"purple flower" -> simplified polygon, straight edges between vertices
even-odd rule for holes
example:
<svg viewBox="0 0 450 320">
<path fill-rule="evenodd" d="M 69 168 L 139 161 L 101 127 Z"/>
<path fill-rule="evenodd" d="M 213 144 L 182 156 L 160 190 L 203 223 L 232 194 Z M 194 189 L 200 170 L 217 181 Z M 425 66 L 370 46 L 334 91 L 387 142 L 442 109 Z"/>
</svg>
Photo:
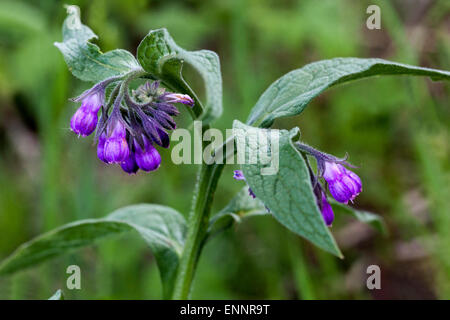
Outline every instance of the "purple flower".
<svg viewBox="0 0 450 320">
<path fill-rule="evenodd" d="M 322 215 L 325 222 L 327 226 L 331 226 L 332 223 L 334 219 L 334 214 L 331 206 L 327 201 L 325 193 L 322 190 L 321 195 L 321 203 L 319 203 L 319 207 L 321 210 Z"/>
<path fill-rule="evenodd" d="M 329 186 L 329 190 L 332 196 L 338 201 L 346 204 L 354 199 L 362 190 L 362 184 L 360 178 L 356 174 L 349 170 L 339 163 L 326 161 L 324 165 L 324 169 L 323 176 L 327 182 Z"/>
<path fill-rule="evenodd" d="M 80 107 L 75 113 L 72 117 L 70 123 L 71 130 L 79 136 L 84 136 L 82 137 L 88 136 L 94 131 L 97 125 L 98 118 L 97 117 L 97 113 L 89 112 L 84 107 Z"/>
<path fill-rule="evenodd" d="M 244 180 L 245 182 L 245 178 L 242 171 L 240 170 L 235 170 L 233 174 L 233 178 L 237 180 Z M 249 194 L 252 198 L 256 198 L 256 196 L 250 187 L 248 189 Z"/>
<path fill-rule="evenodd" d="M 103 90 L 95 90 L 94 92 L 90 93 L 83 97 L 81 106 L 75 113 L 72 117 L 70 122 L 71 130 L 80 136 L 87 136 L 91 134 L 95 129 L 97 125 L 98 119 L 97 114 L 99 110 L 103 103 Z"/>
<path fill-rule="evenodd" d="M 107 130 L 109 135 L 106 140 L 104 145 L 103 156 L 107 163 L 121 163 L 128 157 L 130 152 L 126 138 L 126 130 L 124 126 L 120 120 L 113 121 L 111 118 L 111 122 Z"/>
<path fill-rule="evenodd" d="M 131 175 L 131 174 L 135 174 L 139 169 L 135 159 L 135 155 L 134 152 L 130 152 L 129 156 L 121 163 L 121 167 L 123 170 L 124 171 Z"/>
<path fill-rule="evenodd" d="M 161 157 L 156 149 L 148 140 L 144 135 L 143 138 L 143 149 L 136 140 L 134 141 L 135 153 L 135 160 L 139 168 L 145 171 L 150 171 L 157 170 L 160 165 L 161 161 Z"/>
<path fill-rule="evenodd" d="M 100 160 L 106 163 L 108 163 L 107 162 L 104 157 L 104 148 L 106 140 L 107 137 L 105 132 L 103 132 L 100 136 L 98 140 L 97 151 L 97 155 Z"/>
</svg>

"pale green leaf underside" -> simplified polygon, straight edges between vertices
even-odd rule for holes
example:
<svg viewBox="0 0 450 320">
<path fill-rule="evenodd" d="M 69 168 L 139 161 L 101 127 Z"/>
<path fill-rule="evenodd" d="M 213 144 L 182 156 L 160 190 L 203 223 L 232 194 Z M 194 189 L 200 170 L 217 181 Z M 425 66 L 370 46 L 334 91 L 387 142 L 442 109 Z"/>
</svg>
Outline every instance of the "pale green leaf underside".
<svg viewBox="0 0 450 320">
<path fill-rule="evenodd" d="M 80 220 L 63 226 L 40 236 L 22 245 L 10 256 L 0 264 L 0 275 L 9 274 L 57 256 L 68 253 L 70 251 L 93 244 L 97 241 L 108 236 L 117 235 L 127 231 L 133 230 L 137 231 L 150 247 L 157 261 L 160 271 L 166 297 L 171 290 L 179 259 L 184 244 L 185 232 L 185 221 L 182 215 L 173 209 L 165 206 L 146 204 L 140 204 L 126 207 L 116 210 L 105 218 Z"/>
<path fill-rule="evenodd" d="M 279 222 L 292 231 L 308 240 L 319 247 L 337 256 L 343 257 L 322 217 L 317 205 L 312 189 L 306 163 L 301 155 L 292 144 L 292 138 L 298 135 L 298 128 L 289 131 L 283 130 L 279 131 L 280 136 L 278 153 L 270 148 L 273 158 L 279 157 L 279 168 L 276 174 L 266 175 L 261 175 L 261 169 L 266 166 L 259 161 L 255 164 L 242 164 L 243 173 L 248 184 L 257 197 L 261 200 Z M 245 139 L 250 135 L 248 130 L 266 130 L 247 126 L 236 120 L 233 127 L 235 136 L 237 140 L 238 153 L 242 152 L 248 156 L 250 148 L 256 150 L 261 149 L 268 150 L 265 139 Z M 239 143 L 239 138 L 246 143 Z"/>
<path fill-rule="evenodd" d="M 263 93 L 252 110 L 247 121 L 247 124 L 263 127 L 269 127 L 275 119 L 282 117 L 293 116 L 301 113 L 310 101 L 321 93 L 326 89 L 337 84 L 377 75 L 407 75 L 428 76 L 435 80 L 450 80 L 450 72 L 433 69 L 417 67 L 409 65 L 392 62 L 381 59 L 343 58 L 336 58 L 332 59 L 320 61 L 309 64 L 299 69 L 294 70 L 281 77 L 269 86 L 267 90 Z"/>
<path fill-rule="evenodd" d="M 189 95 L 191 90 L 182 77 L 181 72 L 182 61 L 192 65 L 202 78 L 205 86 L 206 101 L 205 106 L 206 109 L 202 117 L 203 122 L 209 122 L 220 116 L 222 112 L 222 81 L 219 57 L 215 52 L 207 50 L 189 51 L 183 49 L 177 45 L 166 29 L 151 30 L 140 44 L 137 51 L 137 57 L 143 69 L 178 89 L 183 87 Z M 168 67 L 164 65 L 171 60 L 171 66 Z M 178 70 L 167 70 L 169 67 Z M 180 63 L 173 63 L 175 59 Z"/>
<path fill-rule="evenodd" d="M 62 53 L 70 71 L 75 76 L 84 81 L 88 81 L 97 82 L 110 77 L 122 75 L 134 69 L 140 68 L 139 64 L 133 55 L 129 52 L 122 49 L 118 49 L 102 53 L 97 45 L 93 44 L 89 41 L 97 37 L 90 28 L 82 24 L 80 20 L 79 10 L 77 6 L 67 6 L 68 15 L 63 24 L 63 42 L 56 42 L 55 45 Z"/>
</svg>

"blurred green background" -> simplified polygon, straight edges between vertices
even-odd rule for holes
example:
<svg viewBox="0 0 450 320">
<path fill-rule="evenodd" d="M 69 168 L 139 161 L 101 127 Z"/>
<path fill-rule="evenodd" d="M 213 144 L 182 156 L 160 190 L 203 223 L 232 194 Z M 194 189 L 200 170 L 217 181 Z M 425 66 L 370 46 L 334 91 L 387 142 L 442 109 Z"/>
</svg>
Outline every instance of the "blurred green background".
<svg viewBox="0 0 450 320">
<path fill-rule="evenodd" d="M 269 216 L 252 218 L 208 242 L 200 261 L 192 297 L 198 299 L 450 299 L 450 238 L 449 85 L 422 78 L 385 77 L 364 80 L 333 88 L 313 101 L 301 116 L 277 121 L 274 126 L 282 128 L 300 127 L 303 141 L 341 157 L 347 151 L 364 183 L 364 191 L 357 199 L 355 206 L 381 214 L 387 222 L 389 234 L 384 236 L 347 216 L 338 215 L 332 230 L 346 258 L 341 261 L 288 232 Z M 220 54 L 224 81 L 224 116 L 215 124 L 222 129 L 230 128 L 233 119 L 245 120 L 252 105 L 270 83 L 285 73 L 312 61 L 340 56 L 377 57 L 433 68 L 450 69 L 450 2 L 445 0 L 360 1 L 344 0 L 243 0 L 139 1 L 71 1 L 81 7 L 82 20 L 99 35 L 98 43 L 104 52 L 119 47 L 134 53 L 139 42 L 150 29 L 166 27 L 178 44 L 190 50 L 211 49 Z M 78 105 L 67 100 L 89 87 L 71 75 L 53 42 L 61 40 L 61 25 L 66 13 L 62 1 L 10 1 L 0 0 L 0 259 L 4 258 L 22 243 L 43 232 L 73 220 L 102 216 L 119 207 L 140 202 L 151 202 L 169 205 L 184 213 L 189 211 L 196 169 L 194 165 L 174 166 L 170 160 L 170 151 L 163 151 L 163 166 L 156 173 L 128 176 L 116 167 L 108 167 L 98 160 L 91 138 L 79 139 L 69 131 L 69 119 Z M 0 280 L 0 299 L 47 299 L 60 287 L 69 299 L 156 299 L 161 297 L 161 286 L 153 256 L 136 234 L 126 234 Z M 220 183 L 214 206 L 216 212 L 244 185 L 232 179 L 233 166 L 227 166 Z M 66 266 L 79 264 L 82 274 L 82 290 L 66 289 Z M 366 289 L 366 267 L 372 264 L 381 265 L 381 290 Z M 368 30 L 366 8 L 371 3 L 381 7 L 381 30 Z M 181 116 L 181 125 L 189 125 L 185 114 Z"/>
</svg>

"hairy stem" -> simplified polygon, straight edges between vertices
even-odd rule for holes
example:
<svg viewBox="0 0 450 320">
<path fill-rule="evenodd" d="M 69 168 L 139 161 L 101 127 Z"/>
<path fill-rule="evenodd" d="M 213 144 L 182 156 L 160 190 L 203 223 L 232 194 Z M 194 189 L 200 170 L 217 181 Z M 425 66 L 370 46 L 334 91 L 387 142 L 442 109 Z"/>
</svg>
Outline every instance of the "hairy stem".
<svg viewBox="0 0 450 320">
<path fill-rule="evenodd" d="M 182 256 L 181 258 L 172 298 L 175 299 L 188 299 L 197 264 L 207 231 L 209 223 L 210 212 L 214 194 L 220 175 L 225 164 L 210 164 L 212 165 L 203 164 L 200 170 L 194 195 L 193 207 L 188 220 L 188 232 Z"/>
</svg>

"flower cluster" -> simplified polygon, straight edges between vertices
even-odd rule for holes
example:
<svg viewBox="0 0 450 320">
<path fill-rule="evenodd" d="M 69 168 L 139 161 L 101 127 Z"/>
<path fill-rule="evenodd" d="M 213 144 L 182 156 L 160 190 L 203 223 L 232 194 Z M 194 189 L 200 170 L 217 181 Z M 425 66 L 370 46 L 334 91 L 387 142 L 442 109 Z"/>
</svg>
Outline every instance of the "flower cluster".
<svg viewBox="0 0 450 320">
<path fill-rule="evenodd" d="M 112 91 L 108 102 L 105 101 L 105 88 L 118 80 L 110 79 L 95 85 L 73 101 L 81 101 L 81 107 L 76 111 L 71 120 L 71 130 L 80 136 L 88 136 L 93 133 L 96 127 L 97 155 L 100 160 L 108 164 L 119 164 L 124 171 L 130 174 L 134 174 L 140 169 L 144 171 L 152 171 L 157 169 L 161 162 L 161 157 L 154 145 L 158 145 L 165 148 L 169 147 L 169 136 L 166 130 L 172 130 L 177 127 L 172 117 L 178 115 L 179 111 L 173 104 L 180 103 L 193 107 L 194 103 L 193 99 L 187 95 L 168 92 L 157 81 L 144 83 L 130 95 L 125 81 L 118 83 Z M 98 120 L 98 113 L 101 108 L 101 116 Z"/>
<path fill-rule="evenodd" d="M 315 157 L 317 162 L 318 170 L 317 176 L 313 171 L 308 161 L 307 163 L 317 204 L 320 209 L 323 218 L 327 226 L 331 226 L 334 219 L 334 213 L 330 204 L 327 199 L 325 190 L 319 179 L 322 178 L 327 182 L 329 190 L 334 199 L 347 205 L 348 201 L 353 201 L 358 194 L 362 191 L 362 185 L 361 180 L 358 175 L 346 168 L 345 166 L 352 166 L 345 159 L 340 159 L 328 154 L 319 151 L 307 145 L 298 142 L 296 145 L 301 151 Z M 233 178 L 237 180 L 245 180 L 242 170 L 235 170 Z M 256 197 L 249 186 L 249 196 Z"/>
<path fill-rule="evenodd" d="M 329 154 L 324 153 L 297 141 L 296 145 L 298 149 L 314 157 L 317 162 L 318 172 L 316 176 L 307 161 L 313 188 L 317 203 L 320 209 L 325 222 L 330 227 L 334 219 L 334 214 L 331 206 L 328 201 L 323 187 L 319 179 L 323 178 L 328 185 L 330 193 L 336 201 L 347 204 L 350 200 L 352 202 L 362 190 L 362 182 L 358 175 L 344 166 L 354 167 L 348 163 L 346 158 L 340 159 Z"/>
</svg>

